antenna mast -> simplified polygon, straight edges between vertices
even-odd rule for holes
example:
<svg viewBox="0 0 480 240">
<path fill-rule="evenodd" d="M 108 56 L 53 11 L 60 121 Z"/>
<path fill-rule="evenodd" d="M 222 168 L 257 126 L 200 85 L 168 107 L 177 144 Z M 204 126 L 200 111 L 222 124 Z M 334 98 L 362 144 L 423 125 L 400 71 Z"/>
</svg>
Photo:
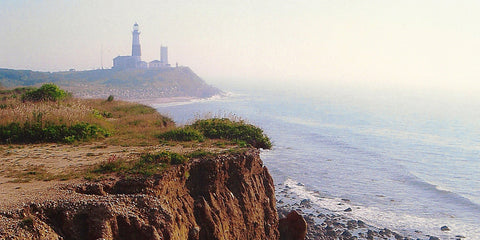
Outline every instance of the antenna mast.
<svg viewBox="0 0 480 240">
<path fill-rule="evenodd" d="M 103 44 L 101 44 L 101 69 L 103 70 L 104 69 L 103 66 Z"/>
</svg>

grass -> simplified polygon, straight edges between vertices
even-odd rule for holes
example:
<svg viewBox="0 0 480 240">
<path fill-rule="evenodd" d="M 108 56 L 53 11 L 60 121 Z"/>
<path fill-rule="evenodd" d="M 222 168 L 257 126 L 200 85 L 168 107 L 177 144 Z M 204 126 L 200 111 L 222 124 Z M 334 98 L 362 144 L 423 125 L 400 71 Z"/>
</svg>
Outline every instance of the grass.
<svg viewBox="0 0 480 240">
<path fill-rule="evenodd" d="M 122 176 L 129 175 L 151 176 L 155 174 L 159 174 L 168 167 L 172 165 L 177 165 L 182 164 L 188 161 L 189 159 L 187 156 L 180 154 L 167 151 L 162 151 L 155 153 L 146 153 L 141 155 L 138 160 L 130 161 L 126 161 L 122 159 L 110 158 L 108 160 L 97 165 L 90 171 L 89 177 L 93 176 L 90 174 L 96 174 L 98 175 L 115 173 Z"/>
<path fill-rule="evenodd" d="M 183 164 L 191 159 L 213 157 L 221 153 L 235 153 L 244 151 L 250 146 L 267 149 L 271 147 L 271 142 L 261 129 L 257 127 L 240 120 L 232 120 L 224 118 L 216 118 L 199 120 L 188 126 L 177 128 L 171 119 L 160 114 L 152 107 L 134 103 L 110 99 L 79 99 L 71 97 L 60 97 L 53 100 L 48 98 L 37 101 L 28 101 L 21 96 L 36 89 L 24 88 L 7 90 L 0 90 L 0 143 L 7 144 L 0 147 L 6 156 L 17 147 L 24 145 L 10 145 L 10 143 L 21 143 L 50 142 L 69 143 L 73 146 L 64 151 L 68 152 L 76 152 L 76 147 L 87 141 L 97 141 L 96 146 L 91 147 L 92 151 L 85 152 L 83 156 L 88 157 L 101 156 L 93 152 L 97 148 L 106 148 L 112 145 L 130 147 L 142 147 L 144 153 L 140 155 L 133 154 L 125 159 L 112 155 L 103 162 L 73 169 L 66 169 L 60 174 L 52 174 L 43 166 L 16 167 L 2 170 L 2 175 L 14 179 L 13 182 L 64 180 L 76 178 L 97 179 L 110 174 L 117 174 L 121 176 L 150 176 L 162 173 L 165 169 L 174 165 Z M 169 152 L 172 149 L 183 154 Z"/>
<path fill-rule="evenodd" d="M 100 163 L 75 169 L 69 169 L 59 174 L 50 173 L 43 165 L 29 166 L 22 169 L 6 169 L 2 172 L 7 178 L 11 178 L 13 183 L 23 183 L 35 181 L 47 181 L 58 180 L 62 181 L 71 179 L 82 178 L 89 180 L 93 180 L 100 179 L 106 175 L 111 174 L 116 174 L 119 176 L 152 176 L 156 174 L 160 174 L 166 169 L 172 166 L 186 163 L 192 158 L 197 158 L 201 155 L 197 153 L 193 154 L 180 154 L 168 151 L 159 151 L 157 152 L 148 152 L 140 155 L 133 159 L 127 160 L 120 158 L 115 155 L 111 155 L 104 161 Z M 202 156 L 215 156 L 211 153 L 203 152 Z"/>
<path fill-rule="evenodd" d="M 122 101 L 89 100 L 89 105 L 96 109 L 99 113 L 108 113 L 107 117 L 101 118 L 113 126 L 111 128 L 114 136 L 106 140 L 108 144 L 117 145 L 142 146 L 158 144 L 157 136 L 162 133 L 170 129 L 174 128 L 175 124 L 171 119 L 160 114 L 153 108 L 148 106 Z"/>
<path fill-rule="evenodd" d="M 63 181 L 80 177 L 82 175 L 82 171 L 72 170 L 59 174 L 54 174 L 50 173 L 46 170 L 44 166 L 39 165 L 35 166 L 29 166 L 25 168 L 20 170 L 16 169 L 7 169 L 5 176 L 14 179 L 9 182 L 18 183 L 24 183 L 34 181 L 44 181 L 59 180 Z"/>
<path fill-rule="evenodd" d="M 20 88 L 10 89 L 1 89 L 0 87 L 0 97 L 13 97 L 13 95 L 17 96 L 18 95 L 20 96 L 25 93 L 29 91 L 32 91 L 36 89 L 32 87 L 18 87 Z"/>
<path fill-rule="evenodd" d="M 46 142 L 67 142 L 88 141 L 92 139 L 101 139 L 108 137 L 107 144 L 142 145 L 154 145 L 158 143 L 156 136 L 175 126 L 170 118 L 162 116 L 155 109 L 145 105 L 121 101 L 93 99 L 64 98 L 62 94 L 56 100 L 24 101 L 18 96 L 37 91 L 30 88 L 18 88 L 16 89 L 0 91 L 0 143 L 23 143 Z M 61 91 L 59 88 L 51 91 Z M 136 141 L 139 137 L 143 141 Z"/>
</svg>

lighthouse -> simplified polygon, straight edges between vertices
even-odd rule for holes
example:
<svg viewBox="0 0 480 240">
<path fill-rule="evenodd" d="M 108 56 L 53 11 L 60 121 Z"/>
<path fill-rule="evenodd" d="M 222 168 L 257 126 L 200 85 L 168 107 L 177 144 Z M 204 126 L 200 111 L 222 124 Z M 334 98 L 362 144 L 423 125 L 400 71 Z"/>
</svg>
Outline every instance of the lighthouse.
<svg viewBox="0 0 480 240">
<path fill-rule="evenodd" d="M 132 42 L 132 57 L 134 57 L 136 63 L 141 61 L 141 48 L 139 40 L 140 31 L 139 33 L 139 27 L 137 23 L 135 23 L 133 27 L 133 31 L 132 33 L 133 37 Z"/>
<path fill-rule="evenodd" d="M 113 69 L 118 70 L 130 69 L 165 68 L 169 68 L 171 64 L 168 64 L 168 48 L 165 46 L 161 46 L 161 60 L 154 60 L 149 63 L 141 60 L 141 48 L 139 38 L 140 32 L 138 23 L 133 24 L 132 39 L 132 47 L 131 56 L 118 56 L 113 59 Z"/>
</svg>

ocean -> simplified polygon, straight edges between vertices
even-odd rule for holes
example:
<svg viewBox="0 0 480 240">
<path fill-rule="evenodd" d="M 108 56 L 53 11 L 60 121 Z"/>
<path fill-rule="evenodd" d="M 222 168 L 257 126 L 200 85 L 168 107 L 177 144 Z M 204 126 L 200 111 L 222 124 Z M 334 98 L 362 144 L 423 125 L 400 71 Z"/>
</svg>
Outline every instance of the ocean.
<svg viewBox="0 0 480 240">
<path fill-rule="evenodd" d="M 309 86 L 278 83 L 233 85 L 226 82 L 217 84 L 228 93 L 208 99 L 183 102 L 152 104 L 158 111 L 171 117 L 179 124 L 188 124 L 198 118 L 217 116 L 232 116 L 243 119 L 262 128 L 271 139 L 274 145 L 273 149 L 262 151 L 262 159 L 277 183 L 289 184 L 300 200 L 310 198 L 317 208 L 340 212 L 336 203 L 341 199 L 348 199 L 353 210 L 348 217 L 362 220 L 374 226 L 385 227 L 410 236 L 414 233 L 429 234 L 448 240 L 462 235 L 467 239 L 480 239 L 480 110 L 480 99 L 473 94 L 467 95 L 446 90 L 440 91 L 391 87 L 370 87 L 324 84 Z M 439 229 L 447 225 L 451 231 L 445 232 Z"/>
</svg>

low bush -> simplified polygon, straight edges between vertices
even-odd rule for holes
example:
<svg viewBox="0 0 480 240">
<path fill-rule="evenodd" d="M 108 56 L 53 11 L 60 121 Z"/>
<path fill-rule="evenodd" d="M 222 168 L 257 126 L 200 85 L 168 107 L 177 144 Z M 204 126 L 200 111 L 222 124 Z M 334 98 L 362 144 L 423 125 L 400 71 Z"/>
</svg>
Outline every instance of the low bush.
<svg viewBox="0 0 480 240">
<path fill-rule="evenodd" d="M 180 141 L 202 141 L 204 140 L 204 136 L 198 130 L 188 127 L 184 127 L 186 128 L 180 128 L 176 129 L 160 134 L 158 137 L 165 140 Z"/>
<path fill-rule="evenodd" d="M 106 130 L 99 126 L 87 123 L 78 123 L 68 126 L 65 124 L 58 124 L 44 123 L 37 121 L 27 122 L 23 124 L 15 122 L 5 125 L 0 125 L 0 143 L 29 143 L 52 142 L 58 142 L 71 143 L 75 141 L 85 141 L 94 138 L 107 137 L 111 134 Z"/>
<path fill-rule="evenodd" d="M 213 119 L 198 120 L 191 125 L 182 128 L 178 128 L 158 135 L 159 138 L 163 140 L 178 141 L 202 141 L 206 138 L 211 139 L 220 139 L 229 140 L 241 147 L 245 147 L 248 145 L 252 146 L 256 148 L 270 149 L 272 145 L 269 138 L 263 132 L 263 130 L 253 125 L 240 121 L 235 121 L 225 118 L 211 118 Z"/>
<path fill-rule="evenodd" d="M 22 101 L 30 101 L 34 102 L 45 101 L 58 101 L 66 98 L 69 94 L 63 90 L 58 87 L 57 85 L 50 83 L 43 85 L 39 88 L 35 90 L 31 90 L 26 92 L 22 95 Z"/>
<path fill-rule="evenodd" d="M 233 141 L 237 143 L 242 143 L 242 145 L 246 143 L 256 148 L 270 149 L 272 145 L 269 138 L 263 132 L 263 130 L 253 125 L 246 123 L 242 121 L 233 121 L 229 119 L 225 118 L 211 118 L 213 119 L 197 120 L 191 127 L 199 131 L 206 137 L 212 139 L 225 139 Z"/>
</svg>

